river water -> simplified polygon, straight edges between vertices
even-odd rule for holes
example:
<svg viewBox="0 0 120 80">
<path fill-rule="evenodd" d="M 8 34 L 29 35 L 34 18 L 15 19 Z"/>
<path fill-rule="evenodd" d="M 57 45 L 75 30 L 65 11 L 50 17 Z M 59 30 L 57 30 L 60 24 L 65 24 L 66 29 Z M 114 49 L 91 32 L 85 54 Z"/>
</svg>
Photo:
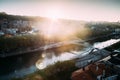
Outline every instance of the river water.
<svg viewBox="0 0 120 80">
<path fill-rule="evenodd" d="M 94 43 L 95 44 L 91 45 L 89 43 L 83 44 L 86 46 L 82 47 L 84 46 L 77 46 L 79 45 L 70 47 L 67 46 L 67 48 L 63 46 L 60 48 L 52 49 L 52 50 L 36 52 L 27 54 L 20 55 L 6 58 L 0 58 L 0 80 L 10 80 L 10 78 L 17 77 L 21 77 L 28 74 L 32 73 L 40 69 L 42 69 L 49 65 L 53 64 L 58 61 L 62 61 L 69 60 L 74 58 L 78 58 L 84 56 L 89 53 L 90 50 L 94 48 L 98 48 L 100 49 L 108 46 L 112 44 L 113 43 L 120 41 L 120 39 L 112 39 L 107 41 Z"/>
</svg>

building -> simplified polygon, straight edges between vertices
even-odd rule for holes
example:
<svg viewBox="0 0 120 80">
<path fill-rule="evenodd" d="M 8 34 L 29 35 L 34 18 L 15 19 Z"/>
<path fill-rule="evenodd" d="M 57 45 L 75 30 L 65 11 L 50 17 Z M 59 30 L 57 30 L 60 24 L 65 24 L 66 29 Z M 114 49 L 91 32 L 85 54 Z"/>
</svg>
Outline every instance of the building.
<svg viewBox="0 0 120 80">
<path fill-rule="evenodd" d="M 72 73 L 71 79 L 74 80 L 117 80 L 118 76 L 118 75 L 113 72 L 114 67 L 113 69 L 113 67 L 108 65 L 103 62 L 96 62 L 98 63 L 91 64 L 86 67 L 84 68 L 86 69 L 80 69 Z"/>
</svg>

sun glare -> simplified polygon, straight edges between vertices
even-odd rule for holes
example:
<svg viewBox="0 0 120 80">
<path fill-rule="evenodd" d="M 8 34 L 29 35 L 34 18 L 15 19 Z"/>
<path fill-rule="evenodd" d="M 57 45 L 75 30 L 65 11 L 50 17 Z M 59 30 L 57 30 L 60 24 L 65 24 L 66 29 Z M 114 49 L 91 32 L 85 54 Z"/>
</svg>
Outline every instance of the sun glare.
<svg viewBox="0 0 120 80">
<path fill-rule="evenodd" d="M 58 38 L 62 40 L 63 40 L 74 34 L 77 30 L 75 27 L 71 27 L 70 24 L 68 27 L 66 23 L 61 22 L 58 20 L 56 21 L 51 21 L 47 23 L 43 23 L 46 24 L 40 27 L 42 28 L 40 28 L 42 32 L 45 36 L 47 39 Z"/>
<path fill-rule="evenodd" d="M 49 18 L 53 20 L 57 20 L 57 19 L 62 17 L 62 11 L 58 9 L 50 9 L 49 11 L 48 9 L 46 16 Z"/>
<path fill-rule="evenodd" d="M 70 38 L 75 35 L 78 30 L 79 29 L 74 26 L 80 26 L 80 24 L 76 24 L 75 22 L 75 24 L 70 22 L 64 22 L 64 19 L 62 22 L 62 19 L 57 19 L 60 18 L 63 16 L 64 10 L 59 9 L 55 8 L 53 8 L 48 10 L 47 9 L 46 16 L 47 17 L 50 19 L 48 21 L 44 22 L 40 28 L 41 31 L 46 39 L 50 39 L 48 40 L 55 38 L 62 40 L 65 40 Z"/>
</svg>

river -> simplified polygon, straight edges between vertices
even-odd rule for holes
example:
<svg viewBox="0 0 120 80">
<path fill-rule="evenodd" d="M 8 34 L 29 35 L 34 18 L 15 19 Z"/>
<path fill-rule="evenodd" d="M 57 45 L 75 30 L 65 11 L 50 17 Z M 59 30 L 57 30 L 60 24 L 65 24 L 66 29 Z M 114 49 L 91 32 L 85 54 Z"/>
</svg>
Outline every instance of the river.
<svg viewBox="0 0 120 80">
<path fill-rule="evenodd" d="M 77 46 L 72 45 L 72 47 L 67 46 L 67 48 L 63 46 L 61 48 L 57 48 L 50 50 L 44 51 L 40 51 L 27 54 L 26 54 L 15 56 L 3 58 L 0 58 L 0 80 L 10 80 L 10 78 L 17 77 L 23 77 L 23 76 L 34 72 L 40 69 L 42 69 L 49 65 L 53 64 L 58 61 L 62 61 L 69 60 L 74 58 L 78 58 L 84 56 L 89 53 L 90 50 L 94 48 L 98 48 L 100 49 L 110 45 L 112 43 L 114 43 L 120 41 L 120 39 L 112 39 L 107 41 L 94 43 L 93 45 L 92 45 L 88 43 L 83 44 L 85 45 L 84 47 L 82 46 L 77 45 Z"/>
</svg>

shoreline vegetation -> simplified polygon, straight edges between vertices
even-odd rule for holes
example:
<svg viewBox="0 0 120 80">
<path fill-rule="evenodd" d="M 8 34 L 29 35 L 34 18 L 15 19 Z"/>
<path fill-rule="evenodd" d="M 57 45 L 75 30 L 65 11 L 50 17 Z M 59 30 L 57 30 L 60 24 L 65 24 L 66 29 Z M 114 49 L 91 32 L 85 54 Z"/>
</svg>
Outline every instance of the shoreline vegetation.
<svg viewBox="0 0 120 80">
<path fill-rule="evenodd" d="M 78 69 L 79 68 L 75 67 L 75 60 L 73 59 L 74 60 L 69 60 L 60 62 L 60 61 L 55 63 L 54 65 L 50 65 L 45 68 L 46 69 L 39 70 L 31 74 L 27 75 L 22 78 L 14 78 L 10 80 L 71 80 L 70 77 L 72 72 Z"/>
<path fill-rule="evenodd" d="M 0 45 L 2 45 L 0 48 L 0 57 L 7 57 L 17 55 L 28 53 L 39 51 L 42 50 L 40 51 L 44 50 L 44 47 L 46 43 L 48 43 L 47 45 L 51 44 L 46 41 L 48 40 L 46 40 L 41 37 L 41 38 L 37 36 L 41 36 L 38 34 L 36 35 L 25 35 L 21 36 L 7 37 L 0 37 L 0 43 L 1 41 Z M 101 36 L 97 37 L 84 40 L 83 41 L 91 42 L 92 43 L 97 41 L 100 42 L 104 41 L 113 37 L 113 39 L 115 35 L 113 34 L 107 34 L 109 35 Z M 72 46 L 72 44 L 70 44 L 64 45 L 64 44 L 60 47 L 65 46 Z M 55 41 L 55 39 L 53 45 L 54 43 L 58 43 L 61 41 Z M 51 47 L 50 49 L 52 49 Z M 71 49 L 70 47 L 69 49 Z M 102 39 L 103 38 L 105 39 Z M 82 48 L 82 45 L 81 46 Z M 53 48 L 54 50 L 54 47 Z"/>
<path fill-rule="evenodd" d="M 72 20 L 58 19 L 58 20 L 62 25 L 63 23 L 63 27 L 68 27 L 68 30 L 74 27 L 78 30 L 77 31 L 69 37 L 67 37 L 65 36 L 67 40 L 72 40 L 70 39 L 74 38 L 85 40 L 89 40 L 91 43 L 95 42 L 99 42 L 107 40 L 111 38 L 116 38 L 116 35 L 119 39 L 120 29 L 120 23 L 118 22 L 90 22 L 80 21 Z M 24 33 L 26 34 L 21 34 L 21 32 L 20 32 L 15 35 L 7 34 L 0 36 L 0 55 L 4 57 L 4 56 L 8 54 L 10 55 L 17 52 L 21 52 L 19 54 L 30 52 L 33 52 L 33 50 L 38 51 L 41 46 L 45 46 L 47 44 L 55 43 L 63 41 L 66 41 L 63 39 L 64 40 L 59 39 L 64 36 L 64 34 L 60 36 L 47 39 L 45 35 L 43 35 L 43 33 L 39 31 L 39 32 L 34 34 L 30 34 Z M 10 15 L 3 12 L 1 12 L 0 15 L 0 21 L 4 22 L 5 19 L 5 23 L 3 27 L 1 22 L 0 24 L 0 27 L 1 31 L 4 26 L 6 26 L 7 27 L 3 29 L 11 29 L 15 27 L 12 23 L 10 24 L 9 24 L 12 20 L 14 23 L 14 20 L 29 21 L 33 24 L 38 25 L 38 23 L 40 23 L 39 26 L 40 27 L 42 23 L 46 22 L 49 24 L 43 27 L 47 29 L 47 26 L 49 26 L 50 19 L 48 18 L 36 17 L 32 16 L 28 16 Z M 26 28 L 22 32 L 25 31 L 26 31 L 27 26 Z M 35 26 L 30 29 L 31 30 L 32 28 L 36 28 Z M 20 27 L 19 25 L 19 28 L 22 28 L 22 26 Z M 104 36 L 102 37 L 100 39 L 100 36 Z M 94 39 L 90 41 L 89 39 Z M 29 27 L 33 26 L 32 24 L 31 26 Z M 6 22 L 7 20 L 7 24 Z M 12 28 L 11 26 L 12 24 Z M 97 35 L 97 39 L 96 37 Z"/>
<path fill-rule="evenodd" d="M 50 65 L 49 64 L 46 68 L 33 72 L 35 73 L 29 74 L 21 78 L 13 78 L 10 80 L 71 80 L 71 76 L 73 72 L 79 69 L 79 67 L 78 69 L 75 65 L 76 59 L 71 59 L 73 60 L 59 61 L 54 64 Z M 119 44 L 120 42 L 119 42 L 115 44 L 114 44 L 111 46 L 106 47 L 105 49 L 112 51 L 112 49 L 119 50 L 120 50 L 120 45 Z"/>
<path fill-rule="evenodd" d="M 82 21 L 70 20 L 60 19 L 59 18 L 60 23 L 65 25 L 62 27 L 67 27 L 69 31 L 69 27 L 76 27 L 78 30 L 76 34 L 72 36 L 70 36 L 70 40 L 71 38 L 71 37 L 84 40 L 95 39 L 88 42 L 92 44 L 95 42 L 100 42 L 114 38 L 120 38 L 120 22 L 88 22 Z M 15 52 L 28 50 L 33 50 L 40 47 L 41 46 L 43 46 L 47 44 L 60 42 L 62 41 L 58 39 L 60 38 L 53 37 L 55 38 L 49 39 L 49 40 L 45 38 L 46 37 L 42 35 L 41 32 L 38 34 L 29 34 L 31 35 L 26 34 L 19 36 L 21 35 L 15 35 L 5 34 L 4 36 L 0 36 L 0 55 L 4 54 L 3 55 L 3 56 L 11 53 L 11 52 Z M 22 78 L 14 78 L 11 80 L 71 80 L 70 77 L 72 72 L 78 69 L 78 68 L 75 67 L 75 60 L 67 60 L 69 61 L 58 62 L 53 65 L 50 65 L 46 68 L 25 76 Z M 0 14 L 0 19 L 1 21 L 5 19 L 6 20 L 9 22 L 12 21 L 17 20 L 28 21 L 32 21 L 33 23 L 38 22 L 50 22 L 50 20 L 46 18 L 37 17 L 19 16 L 9 15 L 5 13 L 1 13 L 3 14 Z M 74 47 L 74 45 L 67 45 L 67 48 L 66 46 L 62 46 L 62 47 L 66 47 L 65 50 L 62 49 L 64 48 L 58 49 L 57 48 L 58 52 L 62 51 L 68 51 Z M 6 27 L 11 29 L 10 26 L 8 26 Z M 43 27 L 46 29 L 47 29 L 47 26 Z M 82 29 L 80 28 L 85 28 L 82 32 Z M 0 30 L 2 26 L 0 24 Z M 62 37 L 63 35 L 59 36 L 57 37 Z M 35 28 L 35 27 L 36 26 L 32 27 Z M 99 37 L 102 36 L 104 37 Z M 97 39 L 96 37 L 97 35 Z M 85 32 L 87 33 L 84 33 Z"/>
</svg>

